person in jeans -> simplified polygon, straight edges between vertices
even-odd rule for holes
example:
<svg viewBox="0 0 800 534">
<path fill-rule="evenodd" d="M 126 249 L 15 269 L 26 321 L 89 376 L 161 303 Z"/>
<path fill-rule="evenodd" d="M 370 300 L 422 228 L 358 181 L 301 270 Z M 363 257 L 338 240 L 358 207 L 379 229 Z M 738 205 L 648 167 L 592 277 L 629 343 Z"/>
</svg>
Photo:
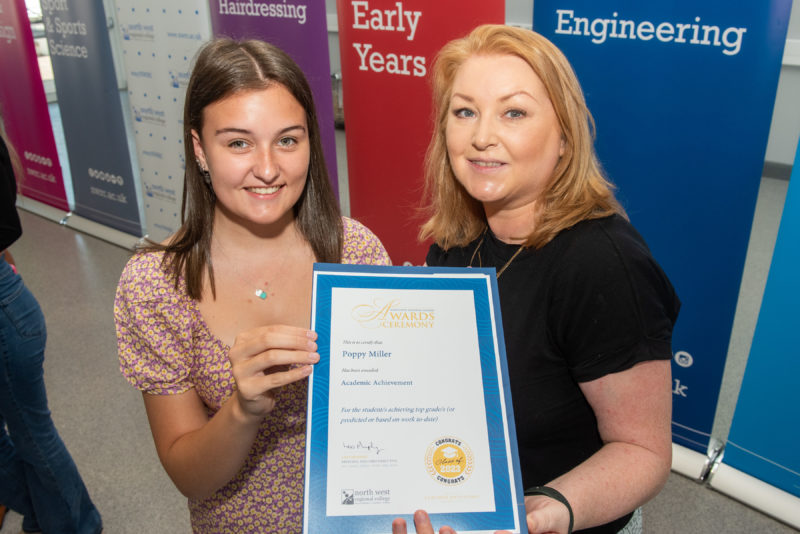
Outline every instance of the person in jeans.
<svg viewBox="0 0 800 534">
<path fill-rule="evenodd" d="M 59 435 L 50 415 L 45 387 L 43 366 L 46 337 L 45 319 L 37 301 L 17 272 L 7 248 L 20 237 L 22 230 L 15 206 L 16 184 L 11 152 L 0 134 L 0 502 L 23 516 L 23 532 L 41 532 L 45 534 L 96 534 L 102 531 L 101 517 L 90 497 L 74 462 Z"/>
</svg>

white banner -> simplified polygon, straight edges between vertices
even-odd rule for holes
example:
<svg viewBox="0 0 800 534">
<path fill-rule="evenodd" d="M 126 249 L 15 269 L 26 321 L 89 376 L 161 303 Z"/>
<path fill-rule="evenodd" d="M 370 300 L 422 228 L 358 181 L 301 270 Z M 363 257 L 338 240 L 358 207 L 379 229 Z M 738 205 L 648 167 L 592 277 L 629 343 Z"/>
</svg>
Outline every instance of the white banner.
<svg viewBox="0 0 800 534">
<path fill-rule="evenodd" d="M 184 97 L 193 57 L 201 45 L 211 37 L 208 3 L 203 0 L 116 0 L 116 4 L 128 85 L 129 104 L 140 166 L 146 235 L 154 241 L 162 241 L 180 226 L 180 210 L 184 171 L 186 165 L 182 134 Z"/>
</svg>

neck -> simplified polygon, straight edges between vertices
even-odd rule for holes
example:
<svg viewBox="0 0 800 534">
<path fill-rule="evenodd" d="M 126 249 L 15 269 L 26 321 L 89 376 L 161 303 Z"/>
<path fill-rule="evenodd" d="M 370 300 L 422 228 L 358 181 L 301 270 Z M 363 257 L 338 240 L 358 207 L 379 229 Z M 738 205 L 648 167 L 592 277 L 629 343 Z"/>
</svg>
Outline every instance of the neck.
<svg viewBox="0 0 800 534">
<path fill-rule="evenodd" d="M 528 237 L 535 228 L 536 220 L 536 213 L 535 202 L 512 208 L 505 207 L 496 208 L 488 204 L 484 204 L 484 211 L 486 215 L 489 227 L 494 235 L 503 242 L 509 244 L 521 244 L 527 241 Z"/>
<path fill-rule="evenodd" d="M 269 225 L 263 225 L 243 224 L 239 221 L 233 220 L 218 210 L 215 214 L 213 226 L 212 242 L 221 243 L 224 248 L 230 250 L 246 250 L 255 255 L 261 252 L 273 251 L 277 248 L 283 248 L 300 237 L 293 214 L 289 212 L 286 217 Z"/>
</svg>

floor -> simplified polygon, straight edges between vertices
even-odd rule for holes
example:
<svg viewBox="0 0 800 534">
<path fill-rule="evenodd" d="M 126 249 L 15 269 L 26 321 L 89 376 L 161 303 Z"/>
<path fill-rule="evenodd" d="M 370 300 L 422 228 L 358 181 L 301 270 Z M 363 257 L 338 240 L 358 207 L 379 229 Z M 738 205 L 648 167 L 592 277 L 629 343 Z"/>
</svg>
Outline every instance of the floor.
<svg viewBox="0 0 800 534">
<path fill-rule="evenodd" d="M 129 254 L 127 250 L 23 211 L 24 237 L 11 248 L 28 286 L 38 297 L 48 322 L 49 336 L 45 371 L 50 405 L 56 425 L 73 456 L 104 519 L 106 534 L 190 532 L 186 502 L 165 474 L 156 457 L 140 394 L 125 382 L 118 371 L 113 320 L 111 311 L 116 283 Z M 661 494 L 644 507 L 645 533 L 700 532 L 742 532 L 797 533 L 798 531 L 674 472 Z M 749 352 L 748 332 L 752 338 L 753 313 L 757 312 L 769 259 L 787 182 L 766 178 L 763 183 L 758 212 L 763 214 L 754 225 L 754 232 L 742 290 L 749 292 L 737 315 L 733 345 L 739 344 L 736 354 Z M 727 372 L 720 412 L 722 435 L 726 435 L 733 403 L 738 385 L 735 366 Z M 21 517 L 10 511 L 0 534 L 19 533 Z"/>
</svg>

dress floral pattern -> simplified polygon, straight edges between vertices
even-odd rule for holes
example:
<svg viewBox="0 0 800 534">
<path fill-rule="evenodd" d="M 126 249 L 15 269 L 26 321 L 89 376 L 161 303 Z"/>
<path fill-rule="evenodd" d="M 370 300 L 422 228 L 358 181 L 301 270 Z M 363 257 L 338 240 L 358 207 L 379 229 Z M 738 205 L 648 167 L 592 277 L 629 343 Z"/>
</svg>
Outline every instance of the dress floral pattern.
<svg viewBox="0 0 800 534">
<path fill-rule="evenodd" d="M 160 395 L 179 394 L 194 387 L 206 406 L 209 416 L 213 416 L 234 392 L 235 384 L 228 356 L 229 347 L 211 333 L 200 314 L 196 302 L 187 297 L 182 277 L 177 292 L 171 280 L 161 267 L 162 252 L 147 252 L 134 255 L 124 269 L 118 287 L 114 307 L 121 372 L 132 385 L 144 392 Z M 192 528 L 195 533 L 301 532 L 305 444 L 305 425 L 307 380 L 283 388 L 276 394 L 276 407 L 264 420 L 246 461 L 236 476 L 212 496 L 205 499 L 188 499 Z M 369 229 L 349 218 L 343 218 L 344 236 L 342 263 L 389 265 L 390 260 L 380 241 Z"/>
</svg>

